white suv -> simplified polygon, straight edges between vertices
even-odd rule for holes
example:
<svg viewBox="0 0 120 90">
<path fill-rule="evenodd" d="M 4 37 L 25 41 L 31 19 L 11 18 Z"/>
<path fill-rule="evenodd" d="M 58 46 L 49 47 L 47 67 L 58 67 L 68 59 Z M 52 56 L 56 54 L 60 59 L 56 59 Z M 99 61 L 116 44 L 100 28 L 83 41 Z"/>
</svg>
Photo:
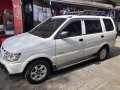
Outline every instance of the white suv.
<svg viewBox="0 0 120 90">
<path fill-rule="evenodd" d="M 4 41 L 1 47 L 1 60 L 0 58 L 1 65 L 8 73 L 9 74 L 25 73 L 25 76 L 27 80 L 31 83 L 37 84 L 43 82 L 49 75 L 51 70 L 58 70 L 89 60 L 94 58 L 98 58 L 100 60 L 104 60 L 108 56 L 111 46 L 114 46 L 116 39 L 117 32 L 116 31 L 115 25 L 112 19 L 113 18 L 101 16 L 85 16 L 69 15 L 65 15 L 63 16 L 56 16 L 49 19 L 39 25 L 29 32 L 14 36 L 9 38 Z"/>
</svg>

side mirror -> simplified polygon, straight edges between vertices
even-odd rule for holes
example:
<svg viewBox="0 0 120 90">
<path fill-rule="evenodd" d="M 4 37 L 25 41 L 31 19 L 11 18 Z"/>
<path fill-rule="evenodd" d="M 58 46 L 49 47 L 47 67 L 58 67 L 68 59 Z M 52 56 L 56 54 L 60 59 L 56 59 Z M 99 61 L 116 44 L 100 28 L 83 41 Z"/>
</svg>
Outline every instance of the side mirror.
<svg viewBox="0 0 120 90">
<path fill-rule="evenodd" d="M 68 35 L 68 31 L 64 31 L 62 32 L 58 35 L 57 39 L 66 38 Z"/>
</svg>

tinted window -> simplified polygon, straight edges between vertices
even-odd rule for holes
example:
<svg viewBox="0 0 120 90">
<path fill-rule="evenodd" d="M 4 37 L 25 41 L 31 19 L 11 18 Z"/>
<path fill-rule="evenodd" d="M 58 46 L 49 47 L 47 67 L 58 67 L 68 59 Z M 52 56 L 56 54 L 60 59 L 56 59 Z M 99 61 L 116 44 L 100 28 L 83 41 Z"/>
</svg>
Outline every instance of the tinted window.
<svg viewBox="0 0 120 90">
<path fill-rule="evenodd" d="M 103 19 L 104 25 L 105 23 L 106 31 L 112 31 L 114 29 L 113 26 L 113 25 L 110 19 Z"/>
<path fill-rule="evenodd" d="M 71 23 L 66 27 L 64 28 L 62 32 L 65 31 L 69 32 L 68 33 L 68 37 L 70 37 L 77 36 L 82 34 L 81 25 L 81 21 L 75 21 Z"/>
<path fill-rule="evenodd" d="M 56 18 L 51 18 L 45 22 L 41 24 L 33 30 L 29 32 L 32 34 L 39 37 L 46 38 L 50 37 L 59 27 L 59 26 L 67 19 L 63 18 L 54 19 Z"/>
<path fill-rule="evenodd" d="M 86 34 L 90 34 L 102 32 L 101 23 L 100 25 L 100 20 L 85 20 L 86 33 Z"/>
</svg>

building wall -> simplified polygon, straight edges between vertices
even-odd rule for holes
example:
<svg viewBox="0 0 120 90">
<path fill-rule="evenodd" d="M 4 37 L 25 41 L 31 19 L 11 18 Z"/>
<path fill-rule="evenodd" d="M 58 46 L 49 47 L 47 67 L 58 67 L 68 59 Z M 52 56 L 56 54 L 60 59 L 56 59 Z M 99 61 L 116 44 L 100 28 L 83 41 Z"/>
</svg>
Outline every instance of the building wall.
<svg viewBox="0 0 120 90">
<path fill-rule="evenodd" d="M 12 0 L 13 6 L 13 10 L 14 20 L 14 24 L 15 34 L 19 34 L 23 32 L 23 25 L 22 12 L 21 7 L 20 0 Z"/>
</svg>

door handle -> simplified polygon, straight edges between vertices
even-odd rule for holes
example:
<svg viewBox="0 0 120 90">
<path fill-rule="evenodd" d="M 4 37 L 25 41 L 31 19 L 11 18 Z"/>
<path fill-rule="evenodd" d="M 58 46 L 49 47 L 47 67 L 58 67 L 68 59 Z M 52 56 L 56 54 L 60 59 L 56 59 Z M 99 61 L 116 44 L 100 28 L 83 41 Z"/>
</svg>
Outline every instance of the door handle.
<svg viewBox="0 0 120 90">
<path fill-rule="evenodd" d="M 101 38 L 104 38 L 104 35 L 101 35 Z"/>
<path fill-rule="evenodd" d="M 80 42 L 84 40 L 83 39 L 79 39 Z"/>
</svg>

